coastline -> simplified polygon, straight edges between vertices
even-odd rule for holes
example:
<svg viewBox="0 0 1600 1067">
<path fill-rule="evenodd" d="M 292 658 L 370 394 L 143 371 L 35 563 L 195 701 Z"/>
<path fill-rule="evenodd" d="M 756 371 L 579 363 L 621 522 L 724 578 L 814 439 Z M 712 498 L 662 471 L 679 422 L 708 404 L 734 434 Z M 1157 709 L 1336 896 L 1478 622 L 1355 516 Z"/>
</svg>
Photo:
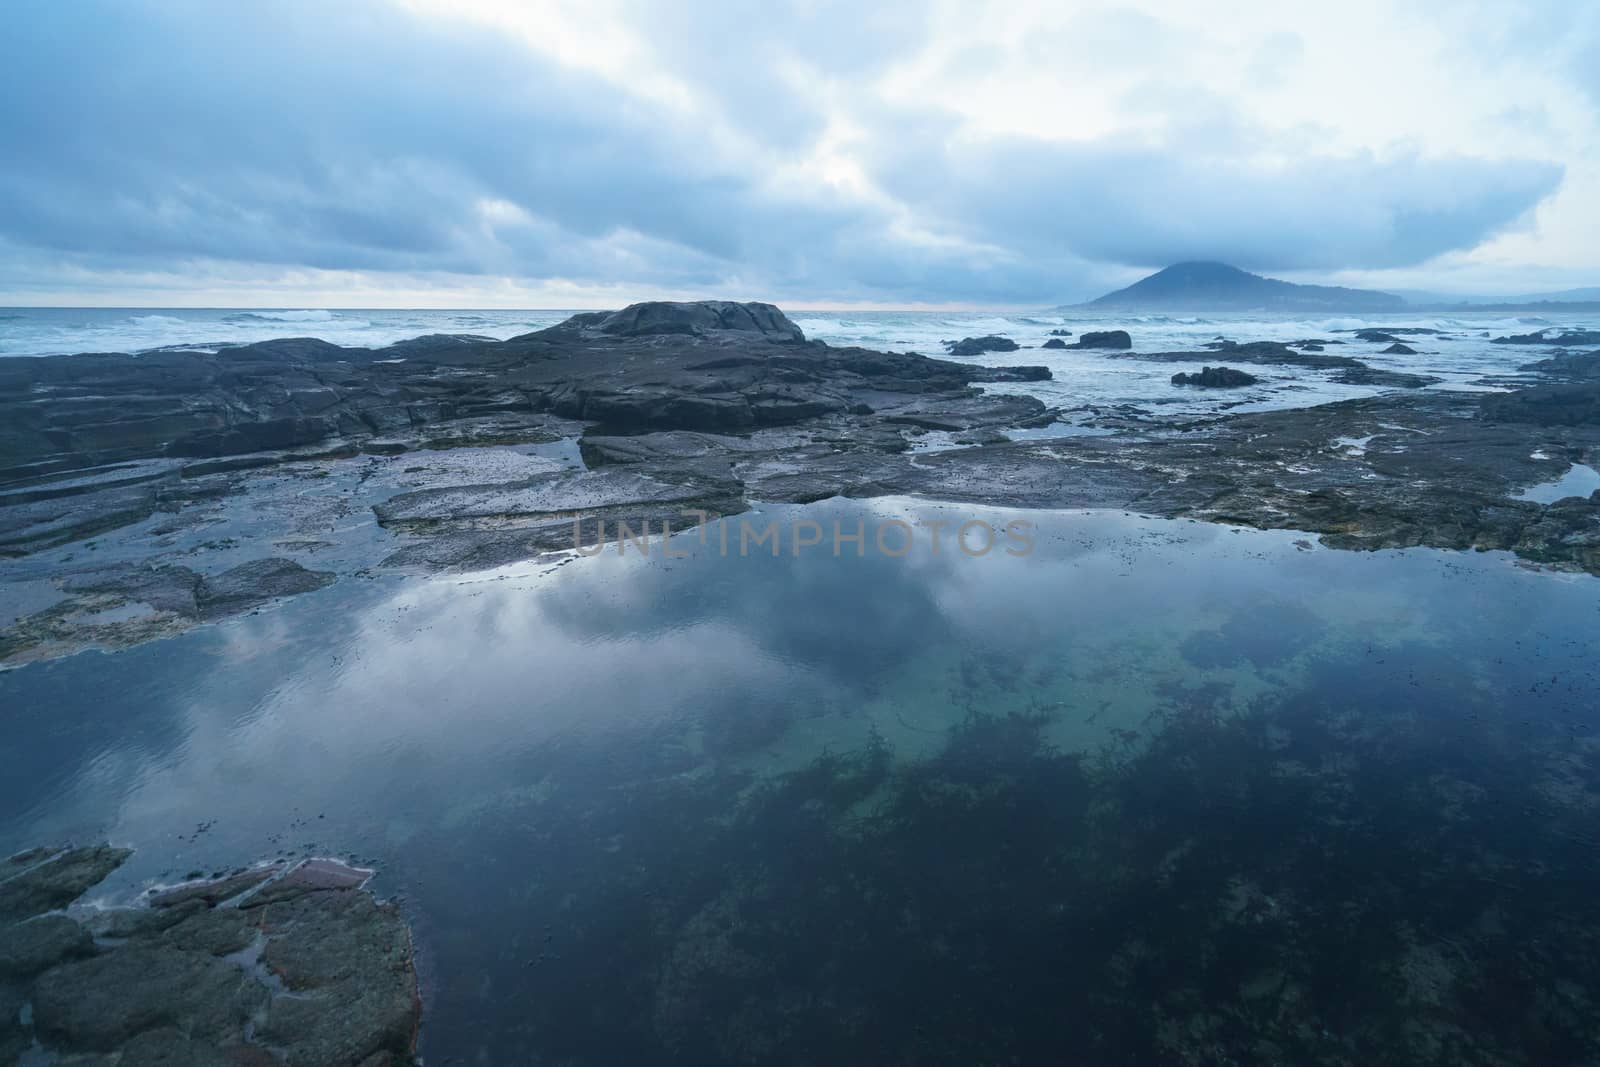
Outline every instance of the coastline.
<svg viewBox="0 0 1600 1067">
<path fill-rule="evenodd" d="M 1518 494 L 1600 462 L 1593 356 L 1528 362 L 1532 379 L 1482 393 L 1424 388 L 1432 379 L 1375 369 L 1332 340 L 1214 344 L 1202 352 L 1109 351 L 1111 359 L 1157 365 L 1203 360 L 1354 378 L 1391 389 L 1339 403 L 1191 418 L 1147 410 L 1049 407 L 1025 390 L 1052 377 L 1046 366 L 943 359 L 818 344 L 770 305 L 640 305 L 617 314 L 583 313 L 557 326 L 502 342 L 455 336 L 420 337 L 385 349 L 349 349 L 310 339 L 273 340 L 226 350 L 0 361 L 0 405 L 8 427 L 0 443 L 0 555 L 16 608 L 0 624 L 0 660 L 14 664 L 88 647 L 126 647 L 366 573 L 479 570 L 592 546 L 601 528 L 678 529 L 763 504 L 890 496 L 998 507 L 1119 509 L 1152 516 L 1304 531 L 1339 549 L 1429 547 L 1507 551 L 1532 564 L 1600 574 L 1600 503 L 1581 497 L 1543 503 Z M 1527 344 L 1529 356 L 1564 349 Z"/>
</svg>

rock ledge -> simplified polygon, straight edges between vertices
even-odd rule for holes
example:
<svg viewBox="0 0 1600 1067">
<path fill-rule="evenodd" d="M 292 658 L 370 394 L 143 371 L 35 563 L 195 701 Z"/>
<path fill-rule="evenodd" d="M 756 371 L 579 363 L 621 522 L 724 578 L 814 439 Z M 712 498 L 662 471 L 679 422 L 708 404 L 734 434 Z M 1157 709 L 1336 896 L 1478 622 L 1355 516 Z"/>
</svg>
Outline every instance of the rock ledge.
<svg viewBox="0 0 1600 1067">
<path fill-rule="evenodd" d="M 372 872 L 327 859 L 255 867 L 154 891 L 133 907 L 83 908 L 78 899 L 128 859 L 130 850 L 101 846 L 35 849 L 0 862 L 0 1061 L 14 1064 L 27 1051 L 75 1063 L 212 1067 L 381 1067 L 412 1063 L 421 1009 L 409 932 L 394 905 L 377 902 L 364 888 Z"/>
</svg>

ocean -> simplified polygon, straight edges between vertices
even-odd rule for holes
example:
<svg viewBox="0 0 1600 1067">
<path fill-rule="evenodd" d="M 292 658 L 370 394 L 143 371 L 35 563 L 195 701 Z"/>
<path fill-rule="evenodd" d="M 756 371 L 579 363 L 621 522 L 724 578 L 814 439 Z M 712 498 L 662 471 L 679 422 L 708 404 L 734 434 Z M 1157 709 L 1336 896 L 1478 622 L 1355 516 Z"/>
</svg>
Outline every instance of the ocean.
<svg viewBox="0 0 1600 1067">
<path fill-rule="evenodd" d="M 809 337 L 833 345 L 943 355 L 942 341 L 993 333 L 1009 337 L 1024 347 L 1013 353 L 986 353 L 974 361 L 989 365 L 1045 364 L 1053 371 L 1053 381 L 994 387 L 1028 392 L 1058 407 L 1135 405 L 1177 415 L 1299 407 L 1373 394 L 1380 388 L 1334 383 L 1327 374 L 1296 367 L 1250 369 L 1263 381 L 1256 387 L 1219 393 L 1172 386 L 1171 374 L 1201 366 L 1143 362 L 1100 351 L 1041 350 L 1052 330 L 1128 329 L 1136 351 L 1200 350 L 1204 344 L 1223 337 L 1237 341 L 1345 340 L 1328 353 L 1354 356 L 1379 368 L 1434 375 L 1445 389 L 1495 388 L 1483 380 L 1511 374 L 1542 350 L 1491 344 L 1493 337 L 1548 328 L 1594 328 L 1600 324 L 1592 314 L 1433 313 L 1368 315 L 1272 314 L 1143 315 L 1009 310 L 1005 311 L 799 311 L 790 315 Z M 92 352 L 138 352 L 174 348 L 207 350 L 279 337 L 311 336 L 341 345 L 378 347 L 430 333 L 472 334 L 502 339 L 555 325 L 575 312 L 570 310 L 208 309 L 62 309 L 0 308 L 0 357 Z M 1384 356 L 1385 345 L 1355 341 L 1349 331 L 1365 328 L 1418 327 L 1444 331 L 1444 336 L 1421 335 L 1407 338 L 1416 356 Z"/>
</svg>

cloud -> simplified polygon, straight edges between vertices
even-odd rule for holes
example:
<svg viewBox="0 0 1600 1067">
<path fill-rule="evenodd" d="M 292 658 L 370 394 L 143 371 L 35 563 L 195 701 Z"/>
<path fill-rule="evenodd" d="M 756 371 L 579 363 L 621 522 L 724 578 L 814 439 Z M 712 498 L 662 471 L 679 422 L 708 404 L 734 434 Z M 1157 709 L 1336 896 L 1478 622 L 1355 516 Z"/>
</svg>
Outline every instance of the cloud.
<svg viewBox="0 0 1600 1067">
<path fill-rule="evenodd" d="M 1386 269 L 1473 247 L 1515 223 L 1561 183 L 1562 167 L 1535 156 L 1423 151 L 1414 145 L 1332 150 L 1321 113 L 1289 126 L 1261 121 L 1225 74 L 1257 86 L 1290 83 L 1316 39 L 1271 26 L 1231 43 L 1196 39 L 1189 29 L 1147 10 L 1076 10 L 1066 17 L 1009 5 L 980 15 L 915 3 L 863 9 L 835 0 L 775 3 L 760 13 L 726 2 L 671 7 L 620 0 L 549 11 L 476 0 L 470 19 L 426 0 L 222 5 L 194 0 L 23 2 L 0 46 L 0 94 L 26 103 L 0 112 L 0 291 L 22 292 L 36 277 L 228 276 L 344 273 L 365 278 L 483 277 L 486 285 L 603 287 L 799 300 L 1042 302 L 1085 296 L 1127 267 L 1197 257 L 1230 259 L 1258 269 Z M 1056 101 L 1082 102 L 1095 119 L 1080 129 L 1022 133 L 1072 111 Z"/>
<path fill-rule="evenodd" d="M 1246 268 L 1287 270 L 1394 267 L 1419 263 L 1446 252 L 1475 245 L 1515 222 L 1559 185 L 1563 168 L 1545 163 L 1403 156 L 1382 162 L 1370 157 L 1307 157 L 1276 163 L 1211 154 L 1164 151 L 1140 145 L 1053 143 L 1014 139 L 956 141 L 929 155 L 905 155 L 884 163 L 884 183 L 908 200 L 963 226 L 972 237 L 1026 251 L 1066 247 L 1091 259 L 1155 267 L 1187 259 L 1220 259 Z"/>
</svg>

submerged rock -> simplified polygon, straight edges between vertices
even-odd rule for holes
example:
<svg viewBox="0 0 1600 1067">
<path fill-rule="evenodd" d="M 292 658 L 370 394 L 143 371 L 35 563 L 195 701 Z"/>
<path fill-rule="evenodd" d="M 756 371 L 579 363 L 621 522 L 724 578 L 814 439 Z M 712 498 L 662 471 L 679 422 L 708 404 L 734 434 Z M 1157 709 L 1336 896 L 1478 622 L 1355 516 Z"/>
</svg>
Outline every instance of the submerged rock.
<svg viewBox="0 0 1600 1067">
<path fill-rule="evenodd" d="M 1362 364 L 1336 373 L 1331 380 L 1345 384 L 1415 389 L 1438 383 L 1441 379 L 1434 376 L 1422 375 L 1379 369 Z"/>
<path fill-rule="evenodd" d="M 1287 344 L 1267 341 L 1242 343 L 1224 340 L 1209 346 L 1213 352 L 1183 352 L 1132 353 L 1117 357 L 1161 362 L 1196 362 L 1223 352 L 1230 361 L 1267 365 L 1298 366 L 1316 370 L 1328 370 L 1336 372 L 1331 380 L 1343 383 L 1406 388 L 1419 388 L 1440 381 L 1435 377 L 1376 369 L 1353 357 L 1327 354 L 1302 346 L 1298 349 Z"/>
<path fill-rule="evenodd" d="M 363 888 L 371 872 L 330 860 L 308 860 L 286 871 L 281 865 L 193 883 L 153 895 L 158 905 L 84 911 L 105 940 L 97 943 L 71 913 L 14 919 L 21 914 L 69 905 L 128 857 L 129 851 L 101 847 L 22 854 L 0 864 L 0 897 L 11 905 L 0 925 L 0 1062 L 11 1063 L 36 1040 L 62 1062 L 115 1063 L 125 1067 L 188 1065 L 326 1067 L 411 1063 L 421 1011 L 409 934 L 393 905 L 378 903 Z M 221 903 L 248 891 L 244 909 Z"/>
<path fill-rule="evenodd" d="M 1173 385 L 1187 385 L 1208 388 L 1235 388 L 1257 384 L 1260 380 L 1254 376 L 1234 368 L 1205 366 L 1199 373 L 1179 373 L 1172 376 L 1171 381 Z"/>
<path fill-rule="evenodd" d="M 1059 337 L 1053 337 L 1043 343 L 1042 348 L 1049 349 L 1064 349 L 1068 347 L 1066 343 Z"/>
<path fill-rule="evenodd" d="M 127 563 L 89 569 L 58 580 L 65 597 L 48 608 L 20 618 L 0 630 L 0 659 L 27 655 L 38 649 L 90 646 L 116 648 L 182 632 L 199 624 L 223 620 L 275 600 L 322 588 L 336 580 L 332 572 L 310 570 L 291 560 L 273 557 L 244 563 L 207 577 L 180 565 Z"/>
<path fill-rule="evenodd" d="M 334 581 L 334 575 L 328 572 L 310 571 L 290 559 L 268 558 L 245 563 L 213 576 L 200 578 L 196 590 L 197 609 L 202 617 L 212 619 L 234 614 L 273 599 L 297 595 L 324 587 Z"/>
<path fill-rule="evenodd" d="M 1397 341 L 1383 350 L 1382 354 L 1389 355 L 1416 355 L 1417 351 L 1402 342 Z"/>
<path fill-rule="evenodd" d="M 1011 339 L 997 335 L 986 335 L 981 337 L 970 337 L 953 342 L 944 342 L 949 354 L 959 356 L 975 356 L 991 351 L 1006 352 L 1018 350 L 1020 346 Z"/>
</svg>

